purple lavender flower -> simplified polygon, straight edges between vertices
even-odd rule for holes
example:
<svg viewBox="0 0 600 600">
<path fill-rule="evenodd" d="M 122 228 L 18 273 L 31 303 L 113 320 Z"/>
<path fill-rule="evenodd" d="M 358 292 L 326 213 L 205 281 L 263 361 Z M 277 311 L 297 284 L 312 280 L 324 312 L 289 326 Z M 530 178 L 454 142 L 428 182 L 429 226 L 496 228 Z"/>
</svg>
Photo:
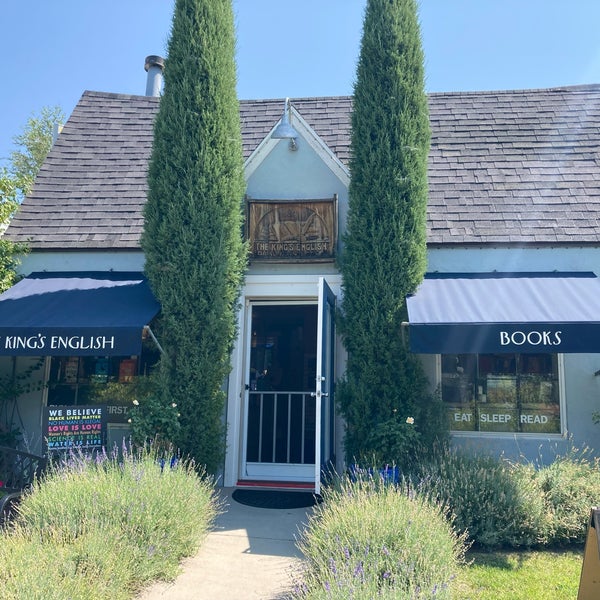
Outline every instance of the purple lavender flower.
<svg viewBox="0 0 600 600">
<path fill-rule="evenodd" d="M 359 561 L 355 567 L 354 572 L 354 576 L 359 578 L 364 581 L 364 574 L 363 561 Z"/>
<path fill-rule="evenodd" d="M 329 567 L 332 573 L 335 575 L 337 574 L 337 569 L 335 561 L 333 558 L 330 558 L 329 561 Z"/>
</svg>

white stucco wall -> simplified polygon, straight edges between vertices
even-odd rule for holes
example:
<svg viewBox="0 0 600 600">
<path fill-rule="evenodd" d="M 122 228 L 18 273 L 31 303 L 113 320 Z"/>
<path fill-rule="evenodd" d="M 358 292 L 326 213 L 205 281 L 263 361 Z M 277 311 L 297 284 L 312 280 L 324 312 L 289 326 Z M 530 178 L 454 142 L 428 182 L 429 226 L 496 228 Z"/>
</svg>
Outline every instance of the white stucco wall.
<svg viewBox="0 0 600 600">
<path fill-rule="evenodd" d="M 247 179 L 247 193 L 250 197 L 262 199 L 266 198 L 295 200 L 299 199 L 324 198 L 331 197 L 335 192 L 342 198 L 347 198 L 347 190 L 345 185 L 327 165 L 314 149 L 303 139 L 298 139 L 296 151 L 290 151 L 287 142 L 283 140 L 276 144 Z"/>
<path fill-rule="evenodd" d="M 554 271 L 573 272 L 600 272 L 600 248 L 581 247 L 529 248 L 512 248 L 500 247 L 492 248 L 472 246 L 456 248 L 430 248 L 428 252 L 428 272 L 456 273 L 507 272 L 550 272 Z"/>
<path fill-rule="evenodd" d="M 22 257 L 19 272 L 23 275 L 28 275 L 33 272 L 47 271 L 52 272 L 65 271 L 69 272 L 96 271 L 142 272 L 144 267 L 144 254 L 140 251 L 106 252 L 39 252 L 35 251 Z"/>
</svg>

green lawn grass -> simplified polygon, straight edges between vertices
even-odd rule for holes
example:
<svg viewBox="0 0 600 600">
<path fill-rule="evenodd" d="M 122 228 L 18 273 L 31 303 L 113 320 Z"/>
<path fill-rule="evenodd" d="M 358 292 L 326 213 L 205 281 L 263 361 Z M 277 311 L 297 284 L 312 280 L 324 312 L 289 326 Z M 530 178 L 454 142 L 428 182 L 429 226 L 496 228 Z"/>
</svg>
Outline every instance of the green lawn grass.
<svg viewBox="0 0 600 600">
<path fill-rule="evenodd" d="M 568 551 L 492 552 L 488 553 L 474 552 L 468 554 L 467 559 L 471 563 L 462 569 L 454 585 L 453 599 L 462 600 L 576 600 L 583 561 L 583 548 Z"/>
</svg>

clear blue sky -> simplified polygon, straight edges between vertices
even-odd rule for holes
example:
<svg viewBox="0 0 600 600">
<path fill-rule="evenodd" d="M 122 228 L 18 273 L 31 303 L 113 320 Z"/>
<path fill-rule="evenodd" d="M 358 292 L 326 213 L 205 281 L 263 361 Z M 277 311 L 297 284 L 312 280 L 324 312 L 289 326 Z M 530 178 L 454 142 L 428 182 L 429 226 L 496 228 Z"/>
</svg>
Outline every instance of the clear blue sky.
<svg viewBox="0 0 600 600">
<path fill-rule="evenodd" d="M 0 71 L 0 162 L 14 149 L 12 138 L 22 130 L 28 118 L 43 107 L 59 105 L 68 116 L 84 90 L 145 94 L 146 73 L 143 68 L 145 55 L 165 53 L 171 23 L 173 0 L 1 0 Z M 600 0 L 420 0 L 420 15 L 426 63 L 427 91 L 486 90 L 549 87 L 600 82 Z M 336 95 L 351 95 L 366 0 L 234 0 L 238 41 L 238 96 L 244 99 Z"/>
</svg>

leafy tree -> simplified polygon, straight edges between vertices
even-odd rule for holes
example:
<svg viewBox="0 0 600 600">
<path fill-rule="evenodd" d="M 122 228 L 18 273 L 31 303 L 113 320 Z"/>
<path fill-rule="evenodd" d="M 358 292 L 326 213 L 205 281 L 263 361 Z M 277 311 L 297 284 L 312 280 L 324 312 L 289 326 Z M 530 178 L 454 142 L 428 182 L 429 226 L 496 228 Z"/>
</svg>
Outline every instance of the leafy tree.
<svg viewBox="0 0 600 600">
<path fill-rule="evenodd" d="M 56 106 L 54 107 L 43 107 L 38 115 L 34 115 L 29 118 L 22 132 L 12 139 L 18 148 L 11 153 L 10 164 L 8 171 L 14 183 L 17 192 L 16 197 L 19 201 L 32 190 L 35 179 L 46 157 L 52 146 L 55 129 L 64 122 L 65 116 L 61 108 Z"/>
<path fill-rule="evenodd" d="M 349 192 L 349 212 L 341 262 L 344 296 L 340 325 L 348 355 L 346 376 L 338 387 L 338 400 L 346 422 L 345 444 L 348 458 L 400 461 L 416 448 L 415 436 L 431 435 L 432 414 L 425 416 L 431 409 L 434 399 L 428 398 L 426 380 L 417 357 L 408 351 L 401 324 L 406 320 L 405 297 L 416 290 L 424 275 L 426 267 L 427 160 L 430 136 L 427 99 L 424 89 L 424 60 L 421 43 L 416 0 L 368 0 L 366 9 L 353 103 L 351 177 Z"/>
<path fill-rule="evenodd" d="M 225 400 L 223 386 L 230 368 L 230 352 L 236 332 L 236 314 L 247 254 L 242 235 L 242 200 L 245 188 L 238 101 L 236 95 L 235 45 L 232 0 L 176 0 L 164 76 L 164 90 L 155 124 L 153 149 L 149 169 L 149 193 L 145 211 L 145 227 L 142 244 L 146 257 L 146 271 L 151 285 L 162 306 L 161 343 L 165 351 L 159 367 L 159 391 L 165 410 L 175 402 L 180 413 L 181 428 L 178 442 L 182 449 L 213 473 L 221 466 L 225 445 L 223 417 Z"/>
<path fill-rule="evenodd" d="M 13 179 L 5 168 L 0 170 L 0 293 L 12 286 L 16 277 L 17 258 L 18 248 L 12 243 L 2 237 L 3 232 L 7 226 L 12 215 L 18 206 L 16 198 L 17 190 Z"/>
<path fill-rule="evenodd" d="M 17 188 L 14 179 L 5 167 L 0 170 L 0 227 L 5 227 L 8 223 L 14 211 L 18 208 L 17 195 Z"/>
<path fill-rule="evenodd" d="M 15 136 L 13 140 L 17 147 L 11 154 L 9 166 L 0 168 L 0 292 L 4 291 L 13 285 L 15 281 L 18 262 L 17 255 L 22 254 L 27 249 L 22 245 L 16 245 L 1 237 L 15 211 L 23 197 L 31 191 L 36 176 L 52 145 L 54 129 L 64 121 L 64 114 L 59 107 L 43 107 L 39 115 L 30 117 L 21 134 Z"/>
</svg>

